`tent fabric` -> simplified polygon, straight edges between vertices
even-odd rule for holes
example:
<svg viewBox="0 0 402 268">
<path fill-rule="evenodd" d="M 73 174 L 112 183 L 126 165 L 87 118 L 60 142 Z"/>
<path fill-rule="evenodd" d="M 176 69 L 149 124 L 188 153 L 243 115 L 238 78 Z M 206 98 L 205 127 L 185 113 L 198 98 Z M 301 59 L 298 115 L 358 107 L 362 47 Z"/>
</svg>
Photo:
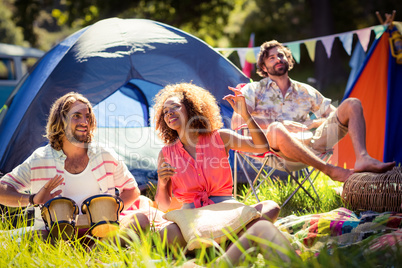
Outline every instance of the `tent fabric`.
<svg viewBox="0 0 402 268">
<path fill-rule="evenodd" d="M 349 67 L 350 65 L 351 69 L 346 87 L 347 89 L 351 87 L 352 83 L 356 80 L 356 77 L 366 57 L 365 51 L 359 41 L 355 46 L 352 56 L 349 62 Z"/>
<path fill-rule="evenodd" d="M 223 101 L 222 97 L 228 93 L 228 87 L 247 82 L 248 78 L 233 64 L 207 44 L 199 39 L 173 27 L 155 21 L 140 19 L 124 19 L 112 18 L 100 21 L 77 32 L 67 38 L 44 55 L 31 73 L 21 85 L 0 125 L 0 171 L 5 173 L 24 161 L 36 148 L 48 143 L 44 137 L 46 121 L 51 105 L 57 98 L 71 91 L 79 92 L 88 98 L 95 107 L 118 90 L 127 98 L 138 93 L 130 92 L 130 88 L 140 88 L 141 96 L 146 99 L 146 105 L 151 106 L 156 90 L 170 84 L 182 82 L 191 82 L 212 91 L 223 111 L 229 111 L 225 116 L 231 116 L 231 107 Z M 111 126 L 107 126 L 103 131 L 114 138 L 123 135 L 115 130 L 111 135 Z M 138 135 L 138 130 L 130 129 L 126 126 L 127 135 Z M 126 158 L 131 153 L 123 149 Z M 125 86 L 130 80 L 134 82 Z M 143 131 L 151 133 L 152 129 Z M 154 86 L 147 86 L 150 82 Z M 126 141 L 130 142 L 129 136 Z"/>
<path fill-rule="evenodd" d="M 402 107 L 401 103 L 402 97 L 402 65 L 396 63 L 396 59 L 389 54 L 388 69 L 388 85 L 387 108 L 387 114 L 384 150 L 384 155 L 383 159 L 385 162 L 394 161 L 394 160 L 401 164 L 402 161 L 402 124 L 400 124 L 402 111 Z"/>
<path fill-rule="evenodd" d="M 402 110 L 402 106 L 398 103 L 402 96 L 401 88 L 402 66 L 397 64 L 394 58 L 390 55 L 389 36 L 389 32 L 385 32 L 379 40 L 378 38 L 372 46 L 356 79 L 349 89 L 346 90 L 344 100 L 347 98 L 358 98 L 362 103 L 364 115 L 366 123 L 366 140 L 368 153 L 375 158 L 381 161 L 395 161 L 398 163 L 402 163 L 401 145 L 402 142 L 400 138 L 402 130 L 398 120 Z M 348 135 L 340 141 L 335 150 L 332 162 L 336 162 L 338 165 L 353 168 L 356 161 L 350 137 Z"/>
</svg>

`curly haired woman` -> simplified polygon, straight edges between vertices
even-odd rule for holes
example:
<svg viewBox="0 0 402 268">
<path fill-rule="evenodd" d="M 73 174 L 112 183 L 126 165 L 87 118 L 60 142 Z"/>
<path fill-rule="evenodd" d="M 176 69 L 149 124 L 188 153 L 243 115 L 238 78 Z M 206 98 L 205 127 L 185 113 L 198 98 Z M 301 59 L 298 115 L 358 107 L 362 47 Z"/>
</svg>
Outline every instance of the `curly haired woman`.
<svg viewBox="0 0 402 268">
<path fill-rule="evenodd" d="M 242 136 L 228 129 L 221 129 L 223 125 L 218 106 L 214 97 L 209 91 L 195 85 L 187 83 L 166 86 L 155 96 L 155 122 L 158 133 L 165 145 L 159 155 L 158 164 L 158 182 L 155 200 L 161 210 L 167 210 L 171 204 L 172 194 L 183 203 L 183 208 L 196 208 L 234 199 L 232 195 L 233 182 L 228 159 L 228 153 L 230 149 L 251 152 L 264 153 L 270 149 L 267 139 L 247 110 L 244 98 L 239 89 L 228 87 L 236 94 L 223 97 L 241 117 L 246 121 L 252 137 Z M 254 242 L 248 240 L 247 234 L 254 235 L 271 241 L 285 247 L 289 247 L 288 243 L 271 222 L 275 221 L 279 213 L 280 207 L 273 201 L 264 201 L 253 206 L 262 214 L 261 218 L 250 222 L 245 233 L 239 237 L 238 243 L 245 249 L 252 247 Z M 173 223 L 166 227 L 167 241 L 185 247 L 186 243 L 177 224 Z M 238 247 L 233 244 L 228 248 L 225 259 L 230 261 L 233 265 L 239 261 L 242 254 Z M 269 255 L 267 246 L 259 245 L 262 249 L 266 248 L 264 254 Z"/>
</svg>

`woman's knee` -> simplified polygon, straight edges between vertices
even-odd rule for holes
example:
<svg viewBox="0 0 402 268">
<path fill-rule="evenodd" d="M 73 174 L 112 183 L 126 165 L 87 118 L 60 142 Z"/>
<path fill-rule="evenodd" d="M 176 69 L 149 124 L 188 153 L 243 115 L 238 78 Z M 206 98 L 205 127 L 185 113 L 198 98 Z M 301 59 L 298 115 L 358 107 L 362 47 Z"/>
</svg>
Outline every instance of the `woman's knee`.
<svg viewBox="0 0 402 268">
<path fill-rule="evenodd" d="M 174 223 L 172 223 L 167 226 L 160 231 L 159 232 L 161 238 L 167 245 L 171 245 L 183 247 L 186 246 L 186 242 L 184 238 L 178 225 Z"/>
<path fill-rule="evenodd" d="M 262 218 L 272 222 L 275 222 L 279 215 L 280 211 L 280 206 L 275 202 L 271 200 L 265 200 L 253 206 L 261 213 L 261 216 Z"/>
<path fill-rule="evenodd" d="M 146 232 L 149 230 L 150 226 L 150 222 L 148 218 L 145 214 L 141 213 L 136 213 L 129 216 L 126 216 L 121 222 L 122 226 L 125 228 L 131 228 L 135 230 L 137 233 L 140 229 L 142 232 Z"/>
</svg>

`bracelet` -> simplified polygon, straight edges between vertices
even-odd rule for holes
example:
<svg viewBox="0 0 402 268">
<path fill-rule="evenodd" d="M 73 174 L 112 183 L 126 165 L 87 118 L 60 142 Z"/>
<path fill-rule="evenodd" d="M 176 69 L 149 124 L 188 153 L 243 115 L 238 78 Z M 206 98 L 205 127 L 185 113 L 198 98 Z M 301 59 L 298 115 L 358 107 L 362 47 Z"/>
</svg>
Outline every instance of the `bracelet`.
<svg viewBox="0 0 402 268">
<path fill-rule="evenodd" d="M 38 207 L 39 205 L 40 204 L 35 204 L 34 202 L 34 198 L 36 194 L 31 194 L 29 197 L 29 204 L 34 207 Z"/>
</svg>

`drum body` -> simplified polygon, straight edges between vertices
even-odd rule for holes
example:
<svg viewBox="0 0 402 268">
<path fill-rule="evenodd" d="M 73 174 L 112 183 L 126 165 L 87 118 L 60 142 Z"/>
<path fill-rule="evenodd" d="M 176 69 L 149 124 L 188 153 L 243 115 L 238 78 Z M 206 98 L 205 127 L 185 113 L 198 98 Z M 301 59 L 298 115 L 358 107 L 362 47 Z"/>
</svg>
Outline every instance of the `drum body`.
<svg viewBox="0 0 402 268">
<path fill-rule="evenodd" d="M 109 234 L 118 230 L 119 228 L 119 215 L 122 210 L 124 206 L 122 201 L 119 197 L 106 194 L 102 194 L 98 195 L 92 196 L 83 201 L 81 208 L 82 213 L 87 215 L 90 227 L 90 231 L 93 236 L 100 237 L 105 237 Z"/>
<path fill-rule="evenodd" d="M 46 228 L 52 238 L 62 238 L 63 240 L 67 240 L 73 238 L 74 233 L 75 221 L 77 214 L 78 216 L 79 211 L 78 207 L 75 202 L 71 199 L 64 197 L 57 197 L 52 199 L 45 203 L 41 209 L 41 215 L 45 223 Z"/>
</svg>

